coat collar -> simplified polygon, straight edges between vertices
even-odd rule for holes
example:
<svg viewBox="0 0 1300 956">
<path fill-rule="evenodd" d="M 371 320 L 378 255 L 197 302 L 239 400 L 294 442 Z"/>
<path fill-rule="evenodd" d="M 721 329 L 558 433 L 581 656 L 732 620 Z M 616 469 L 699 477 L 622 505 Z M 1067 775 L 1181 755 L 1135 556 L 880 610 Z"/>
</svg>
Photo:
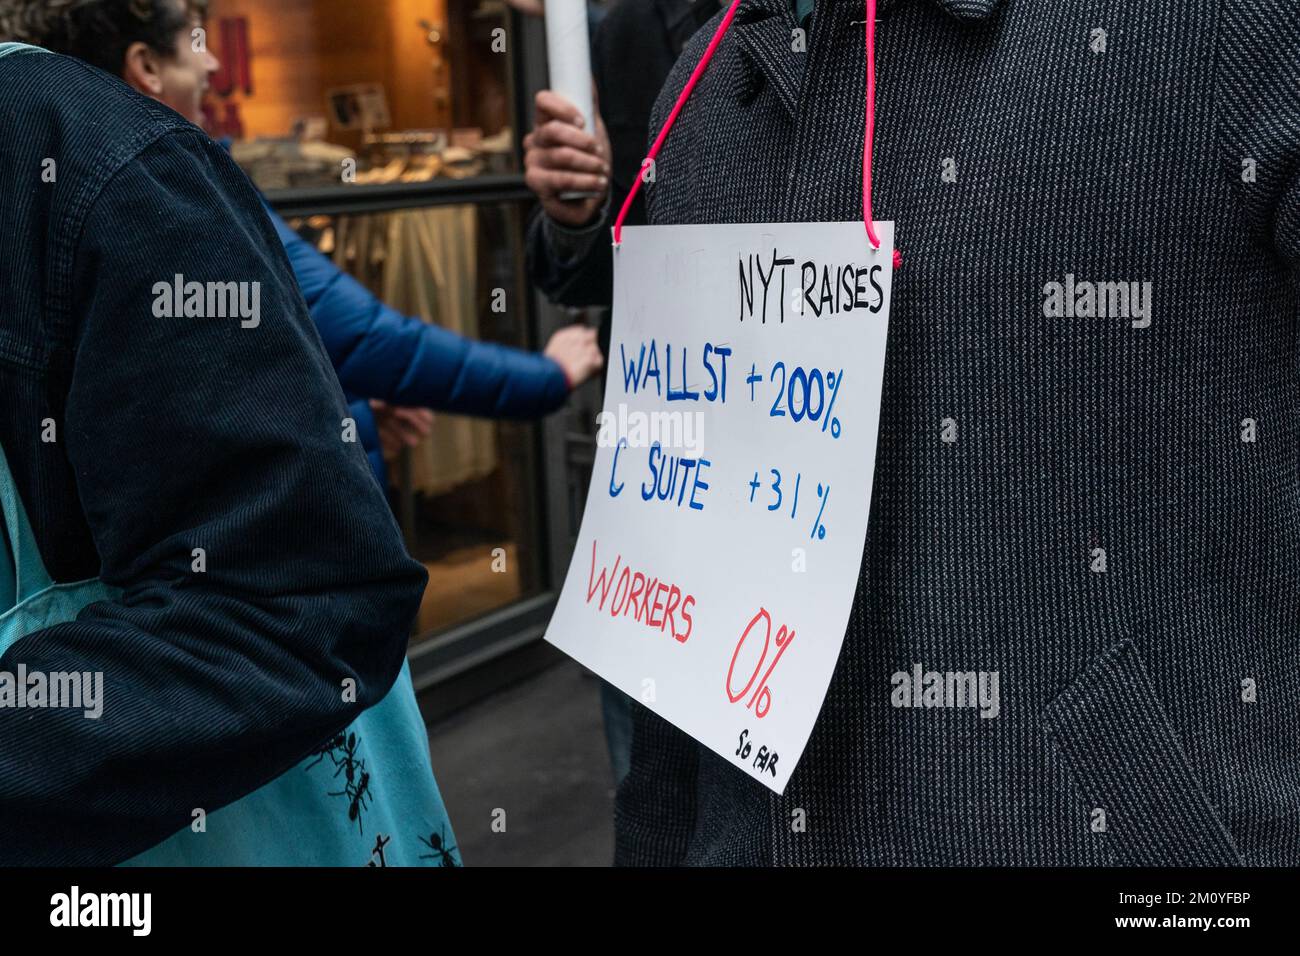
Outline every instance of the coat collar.
<svg viewBox="0 0 1300 956">
<path fill-rule="evenodd" d="M 741 52 L 737 92 L 743 100 L 754 96 L 763 82 L 770 83 L 780 102 L 791 115 L 795 114 L 805 54 L 792 52 L 791 32 L 796 26 L 791 0 L 742 0 L 730 30 L 739 44 Z M 991 20 L 1005 0 L 909 0 L 913 2 L 931 4 L 961 23 L 974 24 Z M 817 0 L 818 10 L 833 6 L 838 19 L 854 19 L 859 30 L 865 10 L 864 0 Z M 904 0 L 877 0 L 878 16 L 885 15 Z"/>
</svg>

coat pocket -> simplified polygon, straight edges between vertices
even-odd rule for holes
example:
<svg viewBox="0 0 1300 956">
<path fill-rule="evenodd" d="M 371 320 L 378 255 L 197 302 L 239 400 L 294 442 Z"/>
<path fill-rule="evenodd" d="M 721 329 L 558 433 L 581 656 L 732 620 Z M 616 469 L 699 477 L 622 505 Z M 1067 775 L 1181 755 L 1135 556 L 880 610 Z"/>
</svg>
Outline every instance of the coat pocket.
<svg viewBox="0 0 1300 956">
<path fill-rule="evenodd" d="M 1117 863 L 1129 866 L 1209 866 L 1242 865 L 1243 861 L 1231 836 L 1210 803 L 1159 700 L 1132 641 L 1126 638 L 1107 650 L 1049 705 L 1043 716 L 1045 729 L 1090 815 L 1104 811 L 1106 830 L 1095 835 L 1105 841 Z"/>
</svg>

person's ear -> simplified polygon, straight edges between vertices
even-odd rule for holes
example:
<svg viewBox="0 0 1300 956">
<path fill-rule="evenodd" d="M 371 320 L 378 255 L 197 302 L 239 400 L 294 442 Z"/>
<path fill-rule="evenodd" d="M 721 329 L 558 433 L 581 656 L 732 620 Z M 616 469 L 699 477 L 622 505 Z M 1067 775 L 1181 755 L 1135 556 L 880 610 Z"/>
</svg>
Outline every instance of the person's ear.
<svg viewBox="0 0 1300 956">
<path fill-rule="evenodd" d="M 131 44 L 125 52 L 122 70 L 122 79 L 139 92 L 156 99 L 163 94 L 163 83 L 158 55 L 145 43 L 137 41 Z"/>
</svg>

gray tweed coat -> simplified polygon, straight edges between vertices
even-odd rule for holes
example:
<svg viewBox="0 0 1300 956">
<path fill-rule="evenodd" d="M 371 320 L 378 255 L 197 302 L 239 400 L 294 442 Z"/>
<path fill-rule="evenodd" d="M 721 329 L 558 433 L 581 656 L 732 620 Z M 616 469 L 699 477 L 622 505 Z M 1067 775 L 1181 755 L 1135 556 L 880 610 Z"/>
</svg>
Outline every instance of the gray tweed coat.
<svg viewBox="0 0 1300 956">
<path fill-rule="evenodd" d="M 622 864 L 1293 865 L 1300 863 L 1300 378 L 1296 365 L 1300 239 L 1300 4 L 1290 0 L 880 0 L 874 214 L 895 221 L 904 263 L 895 281 L 871 524 L 843 651 L 815 731 L 783 798 L 642 709 L 637 714 L 632 771 L 617 796 L 617 859 Z M 793 52 L 790 0 L 747 0 L 662 151 L 646 200 L 651 223 L 847 220 L 859 217 L 865 75 L 862 0 L 818 0 L 806 52 Z M 922 671 L 998 673 L 1000 704 L 994 719 L 971 707 L 899 706 L 896 676 Z M 688 44 L 656 105 L 652 137 L 720 21 L 717 17 Z M 1114 284 L 1136 282 L 1127 308 Z"/>
</svg>

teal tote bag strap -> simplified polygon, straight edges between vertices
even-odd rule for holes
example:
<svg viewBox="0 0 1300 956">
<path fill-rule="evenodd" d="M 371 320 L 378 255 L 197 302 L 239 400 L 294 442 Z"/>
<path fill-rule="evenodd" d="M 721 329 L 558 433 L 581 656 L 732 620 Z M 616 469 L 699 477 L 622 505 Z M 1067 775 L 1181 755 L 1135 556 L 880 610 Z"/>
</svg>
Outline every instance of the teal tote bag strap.
<svg viewBox="0 0 1300 956">
<path fill-rule="evenodd" d="M 0 45 L 0 58 L 10 54 L 47 52 L 41 48 L 25 44 L 13 42 L 2 42 Z"/>
<path fill-rule="evenodd" d="M 6 653 L 17 642 L 27 635 L 56 624 L 75 619 L 82 608 L 97 601 L 111 600 L 119 591 L 97 579 L 60 584 L 54 583 L 46 569 L 34 534 L 2 448 L 0 449 L 0 516 L 3 520 L 3 536 L 0 545 L 0 654 Z"/>
<path fill-rule="evenodd" d="M 0 448 L 0 504 L 3 514 L 5 548 L 0 555 L 0 609 L 7 610 L 49 588 L 53 583 L 45 568 L 33 533 L 2 448 Z"/>
</svg>

